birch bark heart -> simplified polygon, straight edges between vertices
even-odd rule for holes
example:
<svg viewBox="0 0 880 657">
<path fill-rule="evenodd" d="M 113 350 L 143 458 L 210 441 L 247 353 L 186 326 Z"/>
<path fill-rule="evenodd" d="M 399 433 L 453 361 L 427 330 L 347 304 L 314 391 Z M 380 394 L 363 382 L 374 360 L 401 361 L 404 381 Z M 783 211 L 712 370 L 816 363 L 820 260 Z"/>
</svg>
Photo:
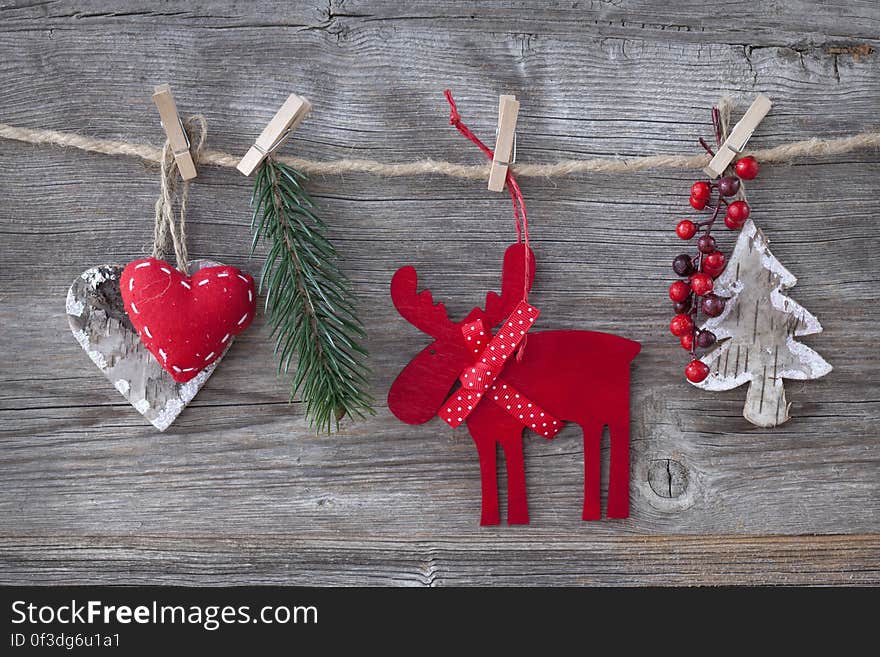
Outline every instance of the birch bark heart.
<svg viewBox="0 0 880 657">
<path fill-rule="evenodd" d="M 121 266 L 108 264 L 95 267 L 86 271 L 74 281 L 68 292 L 66 307 L 69 323 L 74 336 L 95 364 L 130 404 L 161 432 L 167 429 L 193 398 L 211 375 L 226 351 L 188 382 L 178 383 L 166 372 L 142 343 L 127 316 L 123 304 L 120 288 Z M 189 271 L 194 272 L 204 268 L 220 266 L 219 263 L 206 260 L 189 261 Z"/>
</svg>

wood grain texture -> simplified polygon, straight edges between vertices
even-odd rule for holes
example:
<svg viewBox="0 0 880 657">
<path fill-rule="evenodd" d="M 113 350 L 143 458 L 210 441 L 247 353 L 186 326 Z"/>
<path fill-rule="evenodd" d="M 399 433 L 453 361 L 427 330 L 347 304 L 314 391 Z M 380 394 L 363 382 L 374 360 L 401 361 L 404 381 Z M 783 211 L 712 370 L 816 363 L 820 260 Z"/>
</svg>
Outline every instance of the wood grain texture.
<svg viewBox="0 0 880 657">
<path fill-rule="evenodd" d="M 0 378 L 0 583 L 579 584 L 880 583 L 880 445 L 877 440 L 880 318 L 877 268 L 880 164 L 875 151 L 764 168 L 748 190 L 754 218 L 770 239 L 773 252 L 798 278 L 795 298 L 821 320 L 824 333 L 804 339 L 836 367 L 823 379 L 787 385 L 793 420 L 773 430 L 754 427 L 741 417 L 742 392 L 708 393 L 692 389 L 682 378 L 683 354 L 666 330 L 671 259 L 682 249 L 671 230 L 685 212 L 693 172 L 673 171 L 523 181 L 539 266 L 533 296 L 545 329 L 579 328 L 614 332 L 644 344 L 633 370 L 632 517 L 625 521 L 581 523 L 583 442 L 573 427 L 551 442 L 525 441 L 531 526 L 478 528 L 479 480 L 475 451 L 468 435 L 436 421 L 419 427 L 402 426 L 381 404 L 376 417 L 329 438 L 313 436 L 276 372 L 265 322 L 258 317 L 173 427 L 159 435 L 119 398 L 69 335 L 63 302 L 70 280 L 92 265 L 141 257 L 149 248 L 159 171 L 136 161 L 1 141 L 0 318 L 4 333 Z M 535 3 L 384 2 L 163 4 L 146 11 L 138 2 L 14 2 L 0 6 L 0 116 L 4 122 L 158 144 L 163 137 L 150 96 L 154 83 L 171 82 L 180 112 L 207 115 L 210 146 L 243 154 L 289 92 L 309 97 L 315 108 L 283 150 L 324 159 L 363 155 L 394 162 L 427 156 L 475 164 L 483 157 L 449 127 L 443 88 L 452 88 L 465 120 L 482 138 L 492 140 L 499 93 L 514 93 L 520 101 L 518 157 L 521 161 L 696 151 L 695 137 L 711 133 L 708 109 L 723 93 L 735 96 L 740 112 L 759 90 L 775 102 L 751 143 L 762 147 L 817 135 L 840 136 L 875 127 L 880 88 L 880 6 L 869 0 L 839 3 L 646 2 Z M 509 202 L 475 184 L 435 177 L 393 180 L 349 175 L 310 181 L 359 297 L 373 355 L 375 394 L 382 401 L 394 376 L 427 341 L 395 313 L 387 293 L 390 276 L 401 264 L 412 264 L 453 317 L 461 317 L 500 281 L 500 256 L 514 236 Z M 261 254 L 248 258 L 250 181 L 230 170 L 203 167 L 192 191 L 189 216 L 190 254 L 258 272 Z"/>
</svg>

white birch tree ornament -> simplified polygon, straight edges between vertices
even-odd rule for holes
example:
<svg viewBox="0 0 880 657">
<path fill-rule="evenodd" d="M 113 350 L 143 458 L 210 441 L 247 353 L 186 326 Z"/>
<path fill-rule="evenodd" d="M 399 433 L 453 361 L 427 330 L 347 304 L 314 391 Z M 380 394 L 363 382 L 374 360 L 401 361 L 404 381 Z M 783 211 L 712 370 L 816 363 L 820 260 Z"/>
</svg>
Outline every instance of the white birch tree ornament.
<svg viewBox="0 0 880 657">
<path fill-rule="evenodd" d="M 736 125 L 729 131 L 732 102 L 725 97 L 712 111 L 715 150 L 701 137 L 698 143 L 713 157 L 703 171 L 709 178 L 692 184 L 689 203 L 694 210 L 711 212 L 709 219 L 694 221 L 684 219 L 676 227 L 676 235 L 685 242 L 696 238 L 697 254 L 680 253 L 673 261 L 673 269 L 680 278 L 670 285 L 669 292 L 675 314 L 668 326 L 692 359 L 685 368 L 685 378 L 693 385 L 711 391 L 729 390 L 749 382 L 743 414 L 748 421 L 760 427 L 774 427 L 789 420 L 789 404 L 786 399 L 783 379 L 815 379 L 828 373 L 833 368 L 817 353 L 794 338 L 823 331 L 818 319 L 783 293 L 798 281 L 770 252 L 767 239 L 750 218 L 751 210 L 743 182 L 757 178 L 760 167 L 754 156 L 737 157 L 773 103 L 760 93 Z M 729 258 L 720 250 L 711 230 L 723 212 L 725 226 L 731 231 L 740 231 L 733 253 Z"/>
<path fill-rule="evenodd" d="M 703 381 L 692 384 L 702 389 L 716 391 L 728 390 L 749 383 L 743 415 L 750 423 L 763 427 L 773 427 L 788 421 L 790 404 L 786 398 L 783 379 L 817 379 L 833 369 L 817 352 L 797 341 L 796 337 L 820 333 L 822 328 L 817 318 L 783 293 L 798 281 L 769 250 L 767 239 L 750 219 L 742 229 L 731 257 L 725 269 L 715 281 L 714 290 L 718 296 L 727 297 L 723 312 L 719 316 L 709 318 L 700 329 L 712 331 L 719 342 L 717 347 L 700 359 L 709 367 L 709 374 Z"/>
</svg>

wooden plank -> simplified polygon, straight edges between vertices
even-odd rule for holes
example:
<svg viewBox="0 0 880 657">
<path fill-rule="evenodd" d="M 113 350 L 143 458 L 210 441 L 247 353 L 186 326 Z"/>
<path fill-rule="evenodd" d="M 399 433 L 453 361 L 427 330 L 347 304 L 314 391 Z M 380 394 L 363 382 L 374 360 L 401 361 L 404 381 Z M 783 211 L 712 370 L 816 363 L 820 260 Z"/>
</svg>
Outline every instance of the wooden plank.
<svg viewBox="0 0 880 657">
<path fill-rule="evenodd" d="M 466 585 L 523 586 L 536 584 L 552 586 L 595 585 L 719 585 L 742 584 L 808 585 L 820 583 L 851 586 L 874 584 L 879 579 L 880 543 L 879 536 L 632 536 L 580 542 L 560 541 L 547 537 L 503 542 L 451 536 L 439 541 L 428 537 L 384 538 L 327 536 L 318 541 L 305 541 L 285 533 L 255 538 L 236 534 L 217 537 L 205 534 L 191 537 L 144 536 L 136 537 L 96 535 L 72 543 L 51 535 L 0 537 L 0 551 L 8 557 L 8 568 L 0 576 L 0 585 L 27 579 L 29 584 L 56 584 L 61 581 L 85 585 L 112 582 L 116 584 L 186 584 L 196 580 L 208 585 L 262 584 L 329 585 L 457 586 Z"/>
<path fill-rule="evenodd" d="M 68 29 L 76 21 L 98 26 L 117 25 L 133 26 L 133 33 L 161 24 L 186 26 L 188 30 L 211 29 L 258 31 L 276 26 L 296 33 L 304 29 L 333 36 L 330 42 L 347 38 L 351 31 L 367 26 L 384 29 L 389 36 L 394 32 L 430 31 L 436 34 L 479 34 L 483 39 L 494 34 L 510 36 L 513 43 L 546 35 L 565 37 L 575 43 L 594 34 L 607 38 L 654 39 L 668 42 L 749 44 L 760 47 L 773 47 L 784 44 L 806 51 L 849 39 L 876 41 L 877 6 L 873 0 L 850 0 L 844 4 L 817 3 L 810 0 L 791 0 L 773 9 L 718 1 L 677 0 L 671 5 L 646 0 L 594 3 L 583 5 L 549 5 L 528 0 L 484 2 L 467 6 L 466 12 L 456 0 L 402 4 L 394 0 L 337 0 L 312 6 L 299 3 L 292 5 L 282 0 L 263 0 L 251 12 L 234 0 L 212 0 L 209 12 L 200 7 L 146 8 L 135 0 L 93 2 L 86 8 L 73 0 L 60 0 L 48 6 L 26 2 L 4 4 L 3 15 L 13 29 L 32 28 L 37 20 L 42 29 Z"/>
<path fill-rule="evenodd" d="M 577 429 L 568 427 L 553 443 L 525 442 L 531 526 L 480 530 L 477 459 L 469 436 L 436 423 L 402 426 L 384 407 L 384 395 L 398 371 L 428 340 L 396 315 L 387 296 L 390 275 L 411 262 L 453 316 L 462 316 L 499 282 L 502 250 L 514 235 L 509 203 L 485 191 L 484 184 L 433 177 L 387 180 L 361 175 L 312 179 L 310 184 L 362 302 L 380 414 L 329 439 L 312 435 L 277 374 L 263 317 L 244 333 L 191 405 L 165 434 L 155 434 L 107 385 L 69 335 L 63 301 L 70 280 L 92 265 L 142 257 L 150 242 L 159 171 L 138 161 L 0 141 L 4 203 L 0 208 L 0 313 L 6 357 L 0 360 L 0 582 L 316 583 L 598 583 L 879 583 L 876 534 L 880 533 L 878 462 L 880 277 L 867 254 L 880 251 L 877 154 L 867 152 L 765 168 L 748 189 L 754 217 L 770 239 L 773 252 L 799 279 L 794 296 L 821 319 L 825 332 L 805 340 L 836 367 L 828 377 L 788 388 L 794 420 L 775 430 L 756 429 L 741 418 L 742 392 L 702 393 L 683 381 L 683 354 L 666 330 L 671 259 L 683 249 L 671 230 L 687 212 L 687 192 L 695 172 L 667 171 L 523 181 L 539 263 L 533 301 L 542 309 L 542 327 L 609 330 L 644 343 L 633 373 L 633 517 L 623 522 L 580 523 L 583 451 Z M 521 98 L 519 161 L 697 151 L 695 137 L 711 133 L 708 108 L 724 92 L 734 93 L 743 109 L 759 90 L 776 101 L 751 143 L 762 147 L 817 135 L 840 136 L 876 126 L 878 4 L 866 0 L 833 7 L 797 0 L 775 8 L 732 5 L 676 0 L 673 12 L 642 0 L 578 11 L 523 2 L 474 5 L 465 16 L 454 2 L 429 3 L 351 2 L 319 8 L 262 3 L 247 16 L 241 3 L 211 1 L 202 10 L 146 11 L 130 2 L 24 4 L 0 8 L 0 52 L 12 65 L 0 69 L 3 122 L 159 144 L 149 90 L 154 82 L 171 81 L 181 107 L 207 114 L 210 147 L 238 153 L 251 144 L 292 79 L 316 109 L 292 137 L 291 152 L 318 159 L 361 156 L 401 162 L 423 155 L 473 164 L 484 157 L 451 128 L 441 90 L 450 83 L 466 122 L 491 143 L 495 97 L 506 90 Z M 262 254 L 248 258 L 250 182 L 234 171 L 202 166 L 190 196 L 189 252 L 258 273 Z"/>
<path fill-rule="evenodd" d="M 512 537 L 508 529 L 479 529 L 479 475 L 474 447 L 466 432 L 430 425 L 414 428 L 399 424 L 384 408 L 374 421 L 346 426 L 334 440 L 310 435 L 297 404 L 291 408 L 282 400 L 231 405 L 212 387 L 239 349 L 234 349 L 188 410 L 161 436 L 112 396 L 106 405 L 23 408 L 1 412 L 3 498 L 0 511 L 18 531 L 31 532 L 53 527 L 68 536 L 145 531 L 180 534 L 212 527 L 236 526 L 256 535 L 283 527 L 304 537 L 335 531 L 356 534 L 369 525 L 375 532 L 401 536 L 458 531 L 474 536 Z M 868 444 L 860 427 L 876 410 L 856 404 L 812 404 L 778 431 L 752 431 L 741 417 L 741 397 L 713 403 L 714 395 L 692 401 L 666 400 L 670 387 L 650 388 L 640 374 L 634 400 L 632 515 L 627 521 L 582 523 L 583 449 L 579 430 L 569 426 L 550 444 L 533 438 L 524 442 L 532 528 L 561 538 L 644 533 L 867 533 L 875 528 L 877 446 Z M 687 486 L 673 499 L 656 482 L 655 461 L 673 459 L 686 470 Z M 603 470 L 607 470 L 607 439 L 603 447 Z M 846 418 L 847 412 L 863 415 L 861 421 Z M 669 403 L 671 418 L 658 414 Z"/>
</svg>

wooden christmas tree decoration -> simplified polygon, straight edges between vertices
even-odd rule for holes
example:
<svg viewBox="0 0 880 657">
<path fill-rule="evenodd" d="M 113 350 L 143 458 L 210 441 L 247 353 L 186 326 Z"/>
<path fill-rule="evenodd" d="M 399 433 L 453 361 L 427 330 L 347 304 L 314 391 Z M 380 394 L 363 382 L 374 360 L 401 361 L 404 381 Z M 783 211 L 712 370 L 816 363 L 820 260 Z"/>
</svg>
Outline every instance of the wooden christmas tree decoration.
<svg viewBox="0 0 880 657">
<path fill-rule="evenodd" d="M 823 329 L 816 317 L 783 293 L 798 281 L 770 252 L 767 239 L 750 219 L 744 226 L 725 270 L 715 281 L 715 294 L 728 299 L 721 315 L 708 319 L 701 329 L 712 331 L 720 342 L 718 347 L 701 359 L 710 369 L 708 377 L 694 386 L 716 391 L 733 389 L 745 383 L 749 384 L 743 416 L 756 426 L 771 427 L 784 423 L 789 417 L 783 379 L 816 379 L 831 371 L 831 365 L 812 349 L 795 340 L 796 337 L 820 333 Z"/>
<path fill-rule="evenodd" d="M 695 386 L 708 390 L 728 390 L 749 382 L 744 417 L 757 426 L 774 427 L 790 419 L 783 379 L 815 379 L 828 373 L 832 367 L 814 351 L 794 338 L 822 332 L 817 318 L 782 293 L 796 284 L 796 278 L 770 253 L 767 239 L 750 218 L 751 208 L 746 199 L 743 181 L 755 180 L 761 167 L 751 155 L 734 160 L 772 105 L 767 96 L 759 95 L 733 129 L 728 131 L 731 103 L 726 99 L 711 111 L 717 152 L 700 137 L 699 143 L 713 158 L 704 171 L 710 177 L 692 184 L 689 202 L 693 209 L 711 213 L 707 220 L 681 220 L 675 229 L 680 240 L 695 240 L 698 254 L 680 253 L 673 261 L 673 269 L 680 278 L 670 285 L 669 294 L 675 314 L 668 327 L 692 359 L 685 368 L 685 378 Z M 732 231 L 741 231 L 730 258 L 721 251 L 711 229 L 723 213 L 725 227 Z"/>
</svg>

